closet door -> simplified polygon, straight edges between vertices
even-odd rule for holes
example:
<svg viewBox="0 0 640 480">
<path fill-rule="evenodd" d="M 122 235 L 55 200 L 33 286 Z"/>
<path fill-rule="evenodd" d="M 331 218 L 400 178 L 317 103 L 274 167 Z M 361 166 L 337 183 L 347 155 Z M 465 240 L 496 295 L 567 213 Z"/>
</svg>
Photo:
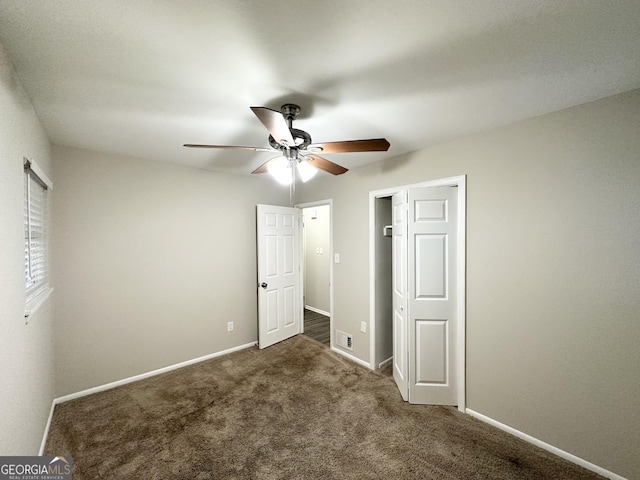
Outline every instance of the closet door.
<svg viewBox="0 0 640 480">
<path fill-rule="evenodd" d="M 407 224 L 406 220 L 407 206 L 407 192 L 405 191 L 392 196 L 392 279 L 393 301 L 393 377 L 404 400 L 408 401 L 408 365 L 407 306 Z"/>
<path fill-rule="evenodd" d="M 456 344 L 457 335 L 456 300 L 457 289 L 456 266 L 457 232 L 457 187 L 409 188 L 408 193 L 407 237 L 408 293 L 406 299 L 408 310 L 408 380 L 409 402 L 421 404 L 457 405 Z M 394 378 L 395 374 L 395 354 L 394 350 Z"/>
</svg>

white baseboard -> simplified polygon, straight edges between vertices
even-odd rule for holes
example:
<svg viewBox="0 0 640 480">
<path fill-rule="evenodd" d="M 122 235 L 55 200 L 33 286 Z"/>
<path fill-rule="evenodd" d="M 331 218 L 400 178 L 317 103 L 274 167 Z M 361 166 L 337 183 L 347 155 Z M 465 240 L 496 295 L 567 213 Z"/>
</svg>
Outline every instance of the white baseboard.
<svg viewBox="0 0 640 480">
<path fill-rule="evenodd" d="M 45 427 L 41 444 L 38 455 L 43 457 L 47 439 L 56 403 L 56 399 L 53 399 L 52 402 L 48 418 Z"/>
<path fill-rule="evenodd" d="M 329 312 L 324 311 L 317 308 L 306 305 L 303 307 L 306 309 L 322 315 L 330 317 L 331 316 Z"/>
<path fill-rule="evenodd" d="M 393 357 L 389 357 L 389 358 L 379 363 L 377 368 L 380 369 L 381 369 L 393 362 Z"/>
<path fill-rule="evenodd" d="M 372 369 L 370 364 L 344 351 L 334 347 L 331 347 L 331 350 L 343 356 L 356 363 L 369 369 Z"/>
<path fill-rule="evenodd" d="M 482 421 L 509 433 L 517 437 L 552 453 L 564 459 L 581 466 L 587 469 L 612 480 L 628 480 L 623 477 L 598 466 L 572 454 L 540 440 L 516 429 L 477 412 L 467 408 L 466 413 Z"/>
<path fill-rule="evenodd" d="M 251 347 L 255 346 L 256 342 L 249 343 L 211 354 L 193 359 L 152 371 L 127 378 L 78 392 L 53 399 L 55 405 L 62 403 L 96 393 L 104 391 L 164 373 L 197 363 Z"/>
</svg>

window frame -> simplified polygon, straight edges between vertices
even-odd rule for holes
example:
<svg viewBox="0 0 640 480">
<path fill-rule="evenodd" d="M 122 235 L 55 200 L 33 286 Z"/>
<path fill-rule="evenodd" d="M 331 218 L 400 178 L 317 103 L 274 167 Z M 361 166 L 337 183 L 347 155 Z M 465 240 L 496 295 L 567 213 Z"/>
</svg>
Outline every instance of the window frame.
<svg viewBox="0 0 640 480">
<path fill-rule="evenodd" d="M 25 319 L 33 314 L 48 297 L 52 290 L 49 279 L 50 270 L 49 237 L 50 223 L 48 213 L 48 191 L 53 190 L 53 183 L 40 167 L 32 160 L 25 157 L 23 161 L 24 171 L 24 218 L 23 225 L 25 253 Z M 35 249 L 39 260 L 34 261 Z"/>
</svg>

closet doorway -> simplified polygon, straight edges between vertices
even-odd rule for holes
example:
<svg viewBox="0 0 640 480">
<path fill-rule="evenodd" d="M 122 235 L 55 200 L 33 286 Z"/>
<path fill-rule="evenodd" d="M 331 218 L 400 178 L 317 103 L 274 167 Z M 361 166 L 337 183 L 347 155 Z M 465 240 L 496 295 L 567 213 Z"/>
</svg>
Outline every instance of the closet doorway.
<svg viewBox="0 0 640 480">
<path fill-rule="evenodd" d="M 457 405 L 459 410 L 465 411 L 466 400 L 465 391 L 465 336 L 466 210 L 466 176 L 454 177 L 370 192 L 370 308 L 371 342 L 370 346 L 371 368 L 381 368 L 392 362 L 396 382 L 403 398 L 411 403 Z"/>
<path fill-rule="evenodd" d="M 303 333 L 308 336 L 330 347 L 333 345 L 333 332 L 331 316 L 332 308 L 332 225 L 331 219 L 332 207 L 330 200 L 321 201 L 297 205 L 302 211 L 303 226 L 302 235 L 302 263 L 303 299 L 304 312 Z"/>
</svg>

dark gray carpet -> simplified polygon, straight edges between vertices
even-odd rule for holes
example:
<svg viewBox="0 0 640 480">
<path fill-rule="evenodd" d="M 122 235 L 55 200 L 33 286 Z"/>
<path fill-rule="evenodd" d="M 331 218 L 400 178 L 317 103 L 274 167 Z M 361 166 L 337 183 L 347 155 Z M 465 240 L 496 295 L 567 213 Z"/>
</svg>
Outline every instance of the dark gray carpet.
<svg viewBox="0 0 640 480">
<path fill-rule="evenodd" d="M 391 378 L 356 365 L 302 334 L 263 350 L 252 348 L 56 406 L 46 447 L 46 455 L 73 455 L 73 480 L 124 479 L 435 479 L 591 479 L 602 478 L 449 407 L 414 406 L 403 402 Z"/>
<path fill-rule="evenodd" d="M 315 340 L 328 346 L 330 345 L 330 317 L 321 314 L 304 308 L 304 334 Z"/>
</svg>

